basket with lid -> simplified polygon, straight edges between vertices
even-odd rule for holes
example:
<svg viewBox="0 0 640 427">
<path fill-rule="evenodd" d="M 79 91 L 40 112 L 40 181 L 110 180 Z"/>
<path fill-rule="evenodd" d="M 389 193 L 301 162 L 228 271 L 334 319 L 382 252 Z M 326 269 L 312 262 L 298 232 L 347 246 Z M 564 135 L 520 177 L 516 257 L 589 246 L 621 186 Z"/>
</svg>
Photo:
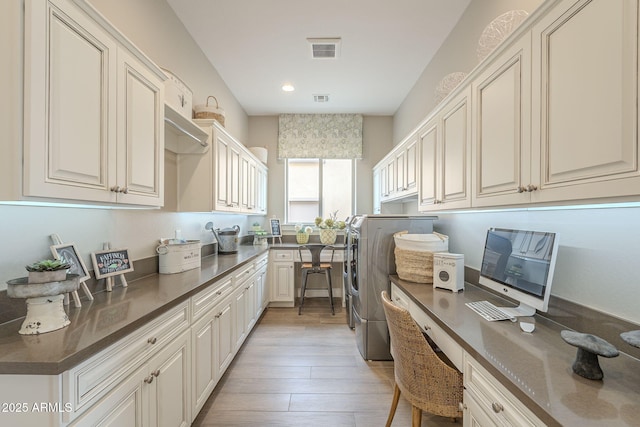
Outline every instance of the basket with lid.
<svg viewBox="0 0 640 427">
<path fill-rule="evenodd" d="M 410 234 L 406 231 L 402 231 L 394 234 L 395 247 L 394 251 L 396 267 L 396 271 L 400 279 L 418 283 L 433 283 L 433 254 L 437 252 L 448 252 L 448 236 L 436 232 L 429 234 Z"/>
</svg>

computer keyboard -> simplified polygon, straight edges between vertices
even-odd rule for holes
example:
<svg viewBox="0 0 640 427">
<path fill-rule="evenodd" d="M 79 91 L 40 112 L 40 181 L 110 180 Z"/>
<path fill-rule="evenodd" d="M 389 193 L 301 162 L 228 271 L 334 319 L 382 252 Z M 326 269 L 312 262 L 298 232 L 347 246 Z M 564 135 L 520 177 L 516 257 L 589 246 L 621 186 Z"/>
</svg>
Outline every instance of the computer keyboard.
<svg viewBox="0 0 640 427">
<path fill-rule="evenodd" d="M 507 320 L 516 321 L 517 319 L 501 310 L 497 307 L 491 303 L 487 301 L 477 301 L 473 302 L 469 302 L 464 304 L 482 317 L 488 321 L 492 321 Z"/>
</svg>

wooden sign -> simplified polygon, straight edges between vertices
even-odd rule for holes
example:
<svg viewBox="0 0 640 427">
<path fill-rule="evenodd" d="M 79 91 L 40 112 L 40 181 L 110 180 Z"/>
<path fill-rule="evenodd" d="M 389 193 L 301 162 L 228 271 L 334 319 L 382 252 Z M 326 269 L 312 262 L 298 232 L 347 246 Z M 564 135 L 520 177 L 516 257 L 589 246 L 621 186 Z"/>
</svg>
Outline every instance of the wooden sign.
<svg viewBox="0 0 640 427">
<path fill-rule="evenodd" d="M 275 218 L 271 218 L 273 219 L 270 219 L 270 223 L 271 233 L 272 237 L 278 237 L 282 236 L 281 226 L 280 224 L 280 220 Z"/>
<path fill-rule="evenodd" d="M 91 255 L 94 268 L 95 275 L 97 279 L 110 277 L 117 275 L 121 275 L 124 273 L 134 271 L 133 265 L 128 253 L 128 249 L 110 249 L 92 253 Z"/>
</svg>

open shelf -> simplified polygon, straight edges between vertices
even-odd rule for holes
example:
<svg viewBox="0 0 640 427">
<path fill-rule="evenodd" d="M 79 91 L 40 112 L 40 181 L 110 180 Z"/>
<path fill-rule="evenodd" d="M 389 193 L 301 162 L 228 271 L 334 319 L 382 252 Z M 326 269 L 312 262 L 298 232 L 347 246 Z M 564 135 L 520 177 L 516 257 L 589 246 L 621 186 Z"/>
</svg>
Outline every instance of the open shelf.
<svg viewBox="0 0 640 427">
<path fill-rule="evenodd" d="M 173 141 L 166 141 L 166 149 L 179 154 L 190 154 L 205 153 L 209 148 L 208 137 L 208 133 L 190 119 L 181 114 L 168 104 L 165 103 L 165 130 L 177 135 L 177 144 Z"/>
</svg>

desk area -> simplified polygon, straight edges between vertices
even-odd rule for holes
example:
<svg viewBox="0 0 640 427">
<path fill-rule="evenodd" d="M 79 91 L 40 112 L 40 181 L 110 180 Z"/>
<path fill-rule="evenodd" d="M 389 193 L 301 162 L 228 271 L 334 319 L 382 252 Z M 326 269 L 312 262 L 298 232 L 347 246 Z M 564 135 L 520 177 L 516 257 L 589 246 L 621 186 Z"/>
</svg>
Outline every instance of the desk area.
<svg viewBox="0 0 640 427">
<path fill-rule="evenodd" d="M 640 425 L 640 361 L 626 354 L 622 347 L 620 357 L 599 360 L 605 375 L 603 381 L 591 381 L 575 375 L 571 368 L 577 350 L 563 341 L 559 332 L 567 328 L 539 315 L 532 316 L 536 324 L 535 332 L 529 334 L 521 331 L 517 323 L 508 321 L 488 322 L 465 306 L 465 302 L 487 300 L 497 305 L 512 305 L 499 297 L 466 282 L 464 291 L 459 293 L 436 289 L 429 285 L 412 283 L 391 275 L 392 299 L 409 310 L 416 321 L 463 373 L 465 386 L 464 409 L 465 426 L 476 420 L 483 426 L 504 422 L 514 425 L 583 426 L 627 426 Z"/>
</svg>

